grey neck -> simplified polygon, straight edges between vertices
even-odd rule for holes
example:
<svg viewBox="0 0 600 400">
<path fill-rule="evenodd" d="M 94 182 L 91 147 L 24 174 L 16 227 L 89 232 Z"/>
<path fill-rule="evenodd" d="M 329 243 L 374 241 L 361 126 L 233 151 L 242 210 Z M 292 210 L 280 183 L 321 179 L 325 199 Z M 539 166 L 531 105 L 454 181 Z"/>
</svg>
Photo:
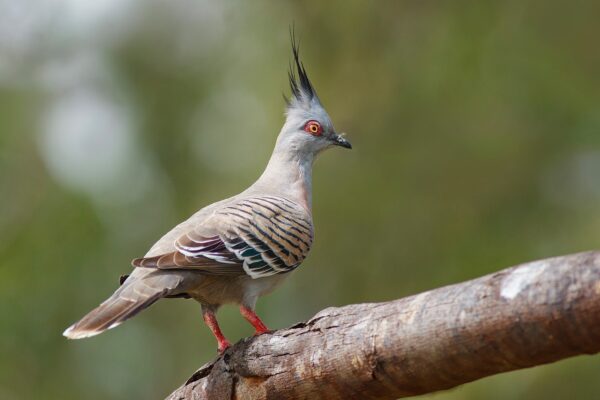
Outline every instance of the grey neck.
<svg viewBox="0 0 600 400">
<path fill-rule="evenodd" d="M 260 178 L 247 190 L 253 192 L 267 193 L 283 196 L 300 204 L 310 211 L 312 206 L 312 167 L 314 159 L 314 155 L 300 152 L 293 146 L 286 145 L 280 141 L 278 141 L 266 168 Z"/>
</svg>

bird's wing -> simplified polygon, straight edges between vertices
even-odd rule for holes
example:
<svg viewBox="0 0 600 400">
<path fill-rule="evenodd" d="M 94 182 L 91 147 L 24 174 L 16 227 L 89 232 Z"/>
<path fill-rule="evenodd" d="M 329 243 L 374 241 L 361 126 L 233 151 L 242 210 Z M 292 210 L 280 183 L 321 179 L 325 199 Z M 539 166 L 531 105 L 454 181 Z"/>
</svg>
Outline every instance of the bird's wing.
<svg viewBox="0 0 600 400">
<path fill-rule="evenodd" d="M 208 273 L 219 274 L 246 274 L 254 278 L 263 277 L 291 271 L 305 259 L 311 247 L 313 236 L 312 220 L 310 214 L 301 206 L 285 198 L 273 196 L 259 196 L 242 199 L 217 209 L 206 224 L 201 224 L 194 229 L 185 233 L 176 240 L 175 245 L 176 251 L 148 258 L 137 259 L 133 261 L 133 266 L 163 269 L 193 269 Z"/>
</svg>

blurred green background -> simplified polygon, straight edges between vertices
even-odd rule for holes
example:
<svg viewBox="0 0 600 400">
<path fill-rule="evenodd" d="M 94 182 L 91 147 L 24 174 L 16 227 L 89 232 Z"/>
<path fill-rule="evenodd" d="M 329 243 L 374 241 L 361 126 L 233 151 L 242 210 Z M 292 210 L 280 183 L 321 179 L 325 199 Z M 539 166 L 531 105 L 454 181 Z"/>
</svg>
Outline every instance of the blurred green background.
<svg viewBox="0 0 600 400">
<path fill-rule="evenodd" d="M 119 275 L 129 272 L 129 260 L 142 255 L 161 234 L 202 206 L 241 191 L 261 173 L 283 121 L 282 92 L 288 93 L 286 71 L 290 55 L 288 27 L 294 21 L 306 67 L 338 129 L 347 132 L 354 151 L 330 150 L 315 163 L 314 214 L 317 241 L 308 260 L 277 292 L 259 301 L 258 311 L 270 327 L 286 327 L 328 306 L 389 300 L 486 274 L 520 262 L 599 247 L 600 216 L 600 3 L 587 1 L 428 2 L 381 2 L 150 0 L 0 0 L 0 399 L 162 399 L 215 354 L 215 341 L 201 321 L 199 304 L 182 300 L 164 300 L 119 328 L 89 340 L 68 341 L 60 335 L 65 328 L 109 295 L 117 286 Z M 600 357 L 580 357 L 548 366 L 497 376 L 429 397 L 438 400 L 473 399 L 590 399 L 600 394 Z M 226 307 L 220 314 L 224 332 L 234 341 L 253 332 L 234 307 Z"/>
</svg>

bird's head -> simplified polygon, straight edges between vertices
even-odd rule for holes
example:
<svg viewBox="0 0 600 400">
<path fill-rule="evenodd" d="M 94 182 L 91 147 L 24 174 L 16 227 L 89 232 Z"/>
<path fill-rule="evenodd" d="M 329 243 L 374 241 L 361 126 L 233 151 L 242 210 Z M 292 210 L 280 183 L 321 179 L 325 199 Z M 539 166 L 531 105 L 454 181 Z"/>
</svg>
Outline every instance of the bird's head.
<svg viewBox="0 0 600 400">
<path fill-rule="evenodd" d="M 350 142 L 344 138 L 343 134 L 337 133 L 329 116 L 322 105 L 299 57 L 299 48 L 292 31 L 291 37 L 292 41 L 293 62 L 290 66 L 289 77 L 291 92 L 291 96 L 286 99 L 286 121 L 283 127 L 278 140 L 287 147 L 301 153 L 306 153 L 314 156 L 326 148 L 333 146 L 339 146 L 350 149 L 352 148 Z"/>
</svg>

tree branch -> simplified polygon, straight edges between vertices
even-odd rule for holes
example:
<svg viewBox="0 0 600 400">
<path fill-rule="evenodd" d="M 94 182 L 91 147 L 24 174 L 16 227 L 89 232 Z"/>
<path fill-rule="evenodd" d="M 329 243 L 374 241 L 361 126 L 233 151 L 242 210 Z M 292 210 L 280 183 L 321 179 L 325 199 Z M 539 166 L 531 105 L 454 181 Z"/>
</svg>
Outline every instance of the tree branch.
<svg viewBox="0 0 600 400">
<path fill-rule="evenodd" d="M 170 396 L 168 400 L 225 399 L 391 399 L 443 390 L 490 375 L 552 362 L 576 355 L 600 352 L 600 250 L 538 261 L 511 268 L 473 280 L 385 303 L 360 304 L 323 310 L 308 321 L 268 334 L 242 340 L 216 359 L 200 368 L 187 382 Z"/>
</svg>

